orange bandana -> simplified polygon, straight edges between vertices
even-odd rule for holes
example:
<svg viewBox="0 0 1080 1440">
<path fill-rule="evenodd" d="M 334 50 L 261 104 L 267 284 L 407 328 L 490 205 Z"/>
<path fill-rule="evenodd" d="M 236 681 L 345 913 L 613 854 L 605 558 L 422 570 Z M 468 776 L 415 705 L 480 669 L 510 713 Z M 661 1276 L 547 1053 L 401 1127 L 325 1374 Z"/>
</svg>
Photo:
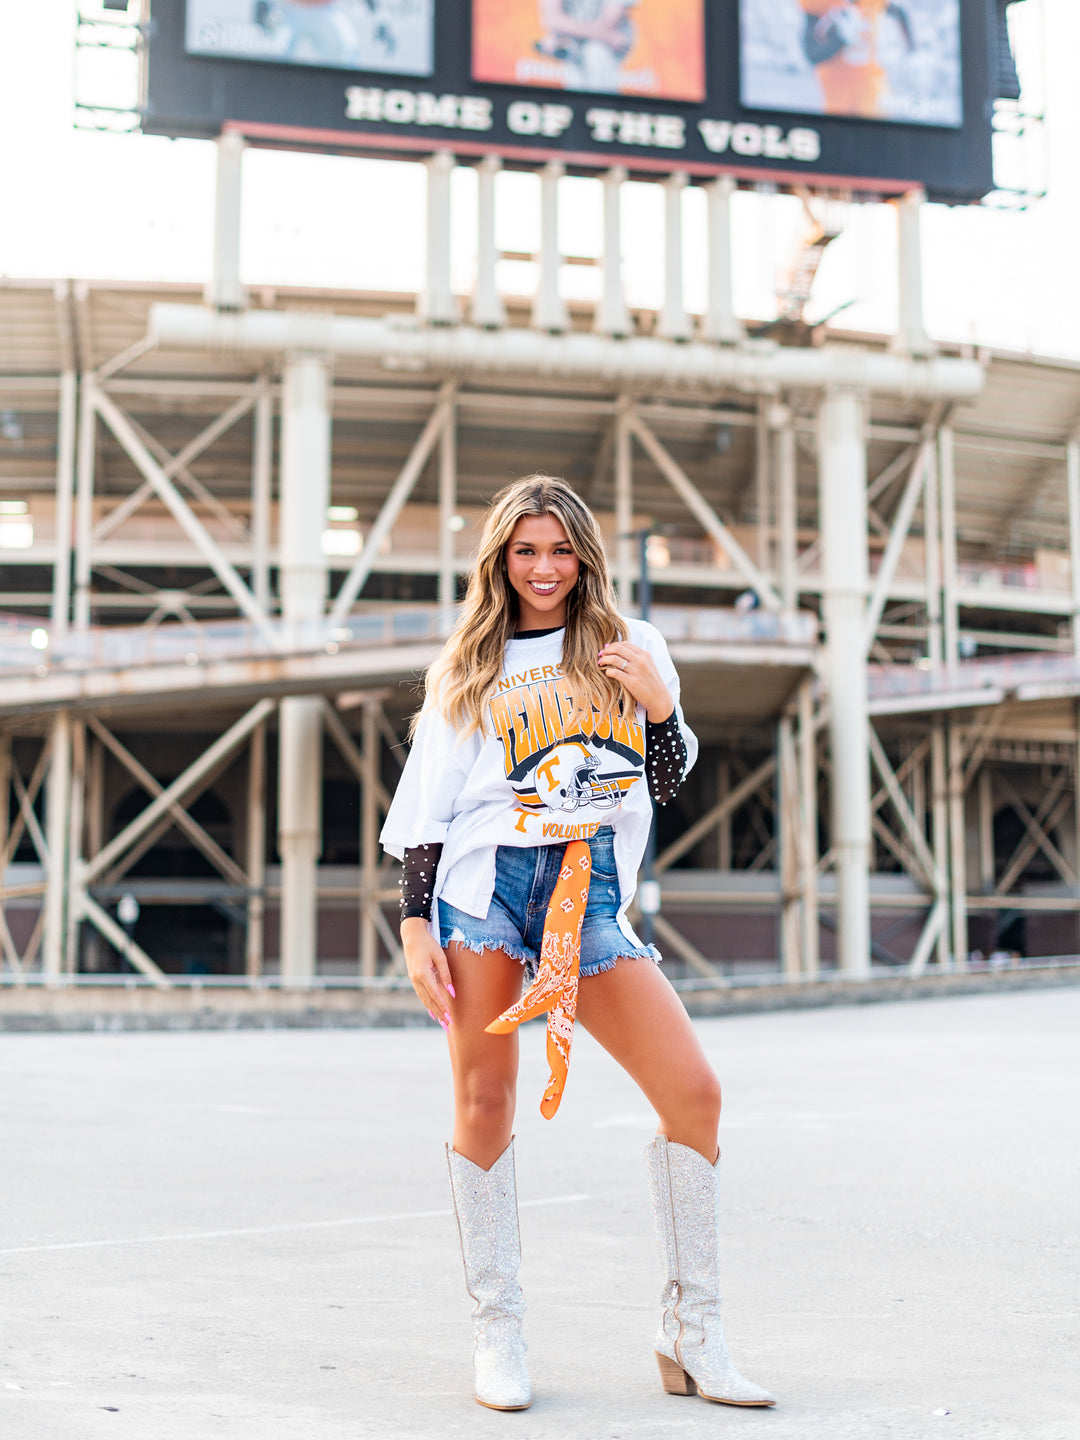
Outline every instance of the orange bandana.
<svg viewBox="0 0 1080 1440">
<path fill-rule="evenodd" d="M 521 999 L 485 1028 L 489 1034 L 508 1034 L 521 1023 L 547 1011 L 547 1057 L 552 1072 L 540 1106 L 542 1116 L 551 1119 L 559 1107 L 567 1077 L 577 1002 L 580 959 L 580 935 L 589 892 L 591 873 L 591 850 L 587 840 L 568 843 L 546 914 L 537 976 Z"/>
</svg>

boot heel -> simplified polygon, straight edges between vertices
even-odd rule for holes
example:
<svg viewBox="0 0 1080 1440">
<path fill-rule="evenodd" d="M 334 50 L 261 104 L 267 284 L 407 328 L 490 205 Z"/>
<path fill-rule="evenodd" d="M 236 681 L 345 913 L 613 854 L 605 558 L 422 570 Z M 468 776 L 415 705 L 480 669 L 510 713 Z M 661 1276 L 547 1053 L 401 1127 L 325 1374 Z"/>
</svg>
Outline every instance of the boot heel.
<svg viewBox="0 0 1080 1440">
<path fill-rule="evenodd" d="M 675 1361 L 657 1352 L 655 1352 L 665 1393 L 692 1396 L 697 1393 L 697 1385 L 691 1376 Z"/>
</svg>

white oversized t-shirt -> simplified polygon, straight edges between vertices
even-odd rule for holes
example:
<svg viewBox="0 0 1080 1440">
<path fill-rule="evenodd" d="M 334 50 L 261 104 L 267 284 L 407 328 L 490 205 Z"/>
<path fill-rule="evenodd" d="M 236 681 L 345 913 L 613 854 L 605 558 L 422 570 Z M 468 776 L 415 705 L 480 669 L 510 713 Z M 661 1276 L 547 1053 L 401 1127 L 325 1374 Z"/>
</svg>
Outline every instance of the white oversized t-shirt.
<svg viewBox="0 0 1080 1440">
<path fill-rule="evenodd" d="M 563 629 L 536 638 L 512 639 L 506 646 L 503 673 L 485 714 L 483 730 L 464 737 L 440 715 L 430 698 L 424 706 L 409 755 L 380 838 L 384 849 L 401 860 L 405 849 L 434 843 L 443 845 L 433 896 L 479 919 L 486 916 L 494 888 L 497 847 L 501 845 L 531 847 L 591 838 L 601 826 L 611 826 L 620 885 L 619 923 L 626 936 L 638 943 L 624 915 L 635 892 L 653 810 L 645 775 L 645 710 L 641 705 L 625 717 L 578 710 L 562 673 Z M 674 701 L 690 768 L 697 756 L 697 740 L 686 724 L 679 701 L 680 683 L 663 638 L 653 625 L 626 619 L 630 642 L 649 651 Z"/>
</svg>

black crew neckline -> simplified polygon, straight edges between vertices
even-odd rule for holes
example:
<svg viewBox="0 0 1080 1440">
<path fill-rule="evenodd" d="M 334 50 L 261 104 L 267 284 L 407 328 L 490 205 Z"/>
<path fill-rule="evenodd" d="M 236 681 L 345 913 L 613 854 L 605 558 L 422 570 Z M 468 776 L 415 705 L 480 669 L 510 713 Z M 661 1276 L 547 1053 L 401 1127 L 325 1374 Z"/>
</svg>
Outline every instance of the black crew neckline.
<svg viewBox="0 0 1080 1440">
<path fill-rule="evenodd" d="M 557 633 L 565 628 L 564 624 L 555 627 L 522 631 L 518 632 L 511 638 L 517 640 L 530 640 L 545 637 Z"/>
</svg>

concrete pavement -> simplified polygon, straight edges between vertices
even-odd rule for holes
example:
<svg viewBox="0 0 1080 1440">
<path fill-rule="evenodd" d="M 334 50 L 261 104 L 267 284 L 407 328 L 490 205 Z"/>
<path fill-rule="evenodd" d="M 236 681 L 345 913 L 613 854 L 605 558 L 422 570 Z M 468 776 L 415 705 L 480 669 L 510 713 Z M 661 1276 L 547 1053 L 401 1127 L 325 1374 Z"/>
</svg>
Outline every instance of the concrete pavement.
<svg viewBox="0 0 1080 1440">
<path fill-rule="evenodd" d="M 773 1412 L 742 1411 L 661 1393 L 651 1348 L 659 1287 L 641 1153 L 654 1126 L 635 1088 L 585 1034 L 578 1034 L 566 1101 L 550 1125 L 537 1114 L 545 1073 L 541 1027 L 526 1031 L 517 1145 L 534 1409 L 511 1416 L 481 1410 L 470 1400 L 469 1325 L 441 1149 L 449 1116 L 448 1070 L 437 1029 L 3 1036 L 0 1432 L 9 1440 L 411 1440 L 450 1436 L 590 1440 L 717 1435 L 802 1440 L 1073 1440 L 1080 1431 L 1080 1288 L 1078 1284 L 1080 989 L 698 1020 L 698 1028 L 724 1082 L 726 1321 L 737 1361 L 781 1401 Z"/>
</svg>

